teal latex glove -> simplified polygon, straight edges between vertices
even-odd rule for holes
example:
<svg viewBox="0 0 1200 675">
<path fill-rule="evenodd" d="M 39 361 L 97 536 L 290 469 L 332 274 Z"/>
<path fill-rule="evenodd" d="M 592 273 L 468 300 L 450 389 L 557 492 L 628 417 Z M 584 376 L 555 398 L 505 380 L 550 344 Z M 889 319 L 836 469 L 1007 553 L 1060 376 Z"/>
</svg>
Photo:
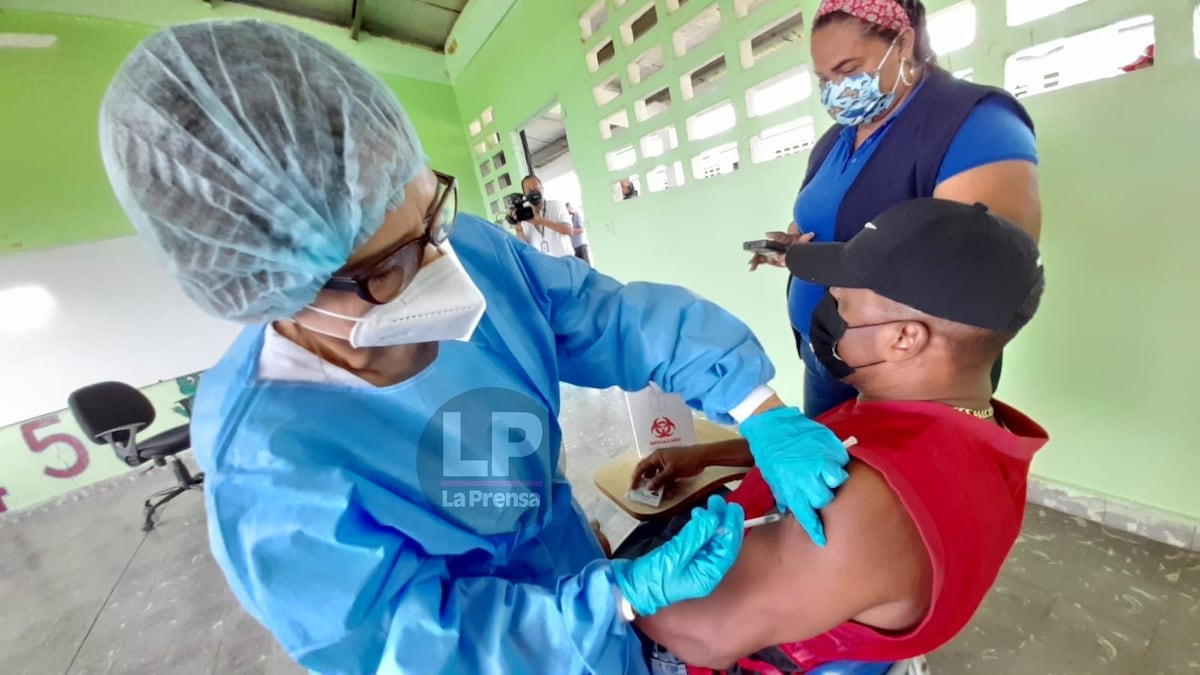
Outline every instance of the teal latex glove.
<svg viewBox="0 0 1200 675">
<path fill-rule="evenodd" d="M 824 547 L 826 538 L 817 510 L 828 505 L 834 498 L 833 489 L 843 484 L 849 475 L 844 468 L 850 458 L 842 442 L 826 427 L 806 417 L 795 407 L 781 407 L 750 417 L 738 429 L 747 440 L 756 465 L 772 492 L 781 512 L 792 512 L 816 545 Z"/>
<path fill-rule="evenodd" d="M 740 504 L 727 504 L 720 496 L 709 497 L 707 508 L 693 508 L 691 519 L 673 538 L 654 551 L 634 560 L 614 560 L 611 564 L 616 582 L 622 593 L 639 615 L 648 616 L 673 603 L 707 596 L 712 592 L 734 563 L 742 542 L 744 514 Z"/>
</svg>

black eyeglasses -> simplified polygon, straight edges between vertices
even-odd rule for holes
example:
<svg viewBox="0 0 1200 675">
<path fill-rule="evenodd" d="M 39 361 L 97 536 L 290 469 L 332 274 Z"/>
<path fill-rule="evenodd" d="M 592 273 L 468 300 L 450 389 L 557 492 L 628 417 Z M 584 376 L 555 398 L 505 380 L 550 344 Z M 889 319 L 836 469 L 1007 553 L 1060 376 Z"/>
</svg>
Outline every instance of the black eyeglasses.
<svg viewBox="0 0 1200 675">
<path fill-rule="evenodd" d="M 457 214 L 457 182 L 454 177 L 435 171 L 439 190 L 424 217 L 425 231 L 418 239 L 400 242 L 357 267 L 362 271 L 334 275 L 325 285 L 325 289 L 355 293 L 364 300 L 372 304 L 381 305 L 392 301 L 409 285 L 422 265 L 427 244 L 439 245 L 447 240 L 452 230 Z"/>
</svg>

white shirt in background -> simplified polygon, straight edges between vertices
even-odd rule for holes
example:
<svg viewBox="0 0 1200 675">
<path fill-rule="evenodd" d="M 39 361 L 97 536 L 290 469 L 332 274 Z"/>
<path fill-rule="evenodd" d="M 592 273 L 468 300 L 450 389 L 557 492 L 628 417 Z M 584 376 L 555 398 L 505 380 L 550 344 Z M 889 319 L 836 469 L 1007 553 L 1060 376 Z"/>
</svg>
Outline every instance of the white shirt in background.
<svg viewBox="0 0 1200 675">
<path fill-rule="evenodd" d="M 548 227 L 535 225 L 530 222 L 522 221 L 521 226 L 530 244 L 535 248 L 554 257 L 573 257 L 575 253 L 571 235 L 559 233 Z M 543 213 L 542 218 L 553 222 L 571 225 L 571 218 L 563 202 L 552 200 L 544 200 L 543 205 Z"/>
</svg>

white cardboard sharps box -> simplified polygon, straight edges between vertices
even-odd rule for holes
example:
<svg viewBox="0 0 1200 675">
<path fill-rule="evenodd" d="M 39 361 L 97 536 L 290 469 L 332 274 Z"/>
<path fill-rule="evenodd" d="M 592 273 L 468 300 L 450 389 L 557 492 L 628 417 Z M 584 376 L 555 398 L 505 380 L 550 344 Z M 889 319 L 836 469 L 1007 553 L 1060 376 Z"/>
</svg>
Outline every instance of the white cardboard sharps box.
<svg viewBox="0 0 1200 675">
<path fill-rule="evenodd" d="M 648 388 L 640 391 L 626 394 L 627 403 L 639 457 L 646 457 L 659 448 L 694 445 L 697 441 L 692 411 L 679 395 L 665 393 L 652 383 Z"/>
</svg>

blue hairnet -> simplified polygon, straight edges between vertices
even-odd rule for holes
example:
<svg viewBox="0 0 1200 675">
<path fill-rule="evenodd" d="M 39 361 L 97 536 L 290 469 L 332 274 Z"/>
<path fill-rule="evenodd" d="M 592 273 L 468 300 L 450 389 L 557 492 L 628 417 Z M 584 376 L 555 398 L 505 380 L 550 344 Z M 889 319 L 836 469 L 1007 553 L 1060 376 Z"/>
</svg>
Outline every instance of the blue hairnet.
<svg viewBox="0 0 1200 675">
<path fill-rule="evenodd" d="M 213 316 L 249 323 L 265 322 L 293 315 L 316 297 L 323 285 L 404 199 L 404 187 L 427 163 L 418 138 L 400 103 L 381 81 L 337 50 L 295 29 L 254 20 L 205 22 L 162 29 L 139 44 L 118 71 L 104 98 L 99 119 L 102 159 L 119 201 L 140 235 L 161 255 L 187 295 Z"/>
</svg>

